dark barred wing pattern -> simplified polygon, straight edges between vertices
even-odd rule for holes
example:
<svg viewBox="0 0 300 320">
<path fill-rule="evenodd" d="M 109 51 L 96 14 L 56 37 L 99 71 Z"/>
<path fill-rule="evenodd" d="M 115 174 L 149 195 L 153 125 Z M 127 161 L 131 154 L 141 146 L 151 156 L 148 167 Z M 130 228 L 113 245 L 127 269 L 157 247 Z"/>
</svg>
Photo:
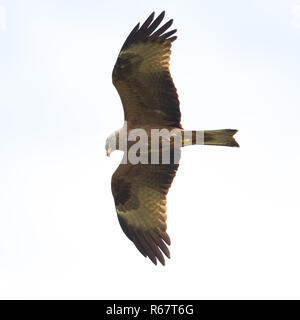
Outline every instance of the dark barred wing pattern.
<svg viewBox="0 0 300 320">
<path fill-rule="evenodd" d="M 166 212 L 166 197 L 175 175 L 178 168 L 178 164 L 139 164 L 135 165 L 127 164 L 120 164 L 112 177 L 112 181 L 111 186 L 119 221 L 124 232 L 142 254 L 150 259 L 155 264 L 157 264 L 157 258 L 163 265 L 165 264 L 164 255 L 170 258 L 170 253 L 167 245 L 170 245 L 170 238 L 166 231 L 167 227 L 166 222 L 167 217 Z"/>
<path fill-rule="evenodd" d="M 113 83 L 119 93 L 123 106 L 125 119 L 128 123 L 129 127 L 138 127 L 147 125 L 156 126 L 168 126 L 181 128 L 181 116 L 178 97 L 169 69 L 169 65 L 171 50 L 171 44 L 177 38 L 174 34 L 176 30 L 167 31 L 174 21 L 170 20 L 161 27 L 158 28 L 164 17 L 163 11 L 154 21 L 154 14 L 153 12 L 140 28 L 138 24 L 131 32 L 123 45 L 113 70 Z"/>
</svg>

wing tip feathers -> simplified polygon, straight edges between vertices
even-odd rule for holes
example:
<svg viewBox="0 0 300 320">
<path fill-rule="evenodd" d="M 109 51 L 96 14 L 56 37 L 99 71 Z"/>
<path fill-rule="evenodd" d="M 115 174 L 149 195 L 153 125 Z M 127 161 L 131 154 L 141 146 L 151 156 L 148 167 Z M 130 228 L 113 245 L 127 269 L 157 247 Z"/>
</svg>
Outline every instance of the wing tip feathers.
<svg viewBox="0 0 300 320">
<path fill-rule="evenodd" d="M 176 40 L 177 38 L 176 36 L 170 37 L 164 35 L 169 34 L 171 31 L 173 35 L 178 29 L 171 30 L 165 34 L 163 33 L 172 25 L 174 20 L 172 18 L 168 21 L 158 29 L 157 29 L 163 20 L 165 16 L 165 10 L 163 10 L 154 20 L 155 12 L 154 10 L 140 27 L 140 22 L 135 26 L 127 38 L 122 47 L 121 51 L 128 48 L 132 44 L 136 42 L 150 40 L 154 41 L 158 41 L 170 43 Z"/>
</svg>

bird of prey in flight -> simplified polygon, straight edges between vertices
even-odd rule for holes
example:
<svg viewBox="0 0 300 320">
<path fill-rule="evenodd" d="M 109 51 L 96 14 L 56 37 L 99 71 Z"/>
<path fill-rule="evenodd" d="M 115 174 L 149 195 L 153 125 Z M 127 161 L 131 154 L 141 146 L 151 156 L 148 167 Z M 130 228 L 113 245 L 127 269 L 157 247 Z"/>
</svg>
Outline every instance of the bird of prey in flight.
<svg viewBox="0 0 300 320">
<path fill-rule="evenodd" d="M 166 197 L 178 168 L 181 146 L 198 144 L 235 147 L 239 146 L 233 137 L 237 130 L 232 129 L 193 131 L 184 130 L 181 124 L 181 115 L 177 92 L 169 70 L 169 64 L 172 42 L 178 37 L 174 36 L 177 30 L 168 31 L 174 21 L 172 19 L 159 27 L 164 18 L 165 12 L 163 12 L 154 20 L 154 11 L 142 25 L 138 24 L 132 30 L 122 47 L 113 70 L 112 79 L 121 99 L 124 110 L 124 126 L 110 135 L 106 141 L 106 152 L 108 157 L 113 150 L 120 150 L 124 152 L 123 160 L 112 176 L 111 186 L 118 218 L 121 226 L 126 235 L 135 245 L 142 255 L 149 258 L 156 265 L 158 259 L 161 264 L 165 264 L 164 255 L 170 258 L 169 246 L 171 242 L 166 230 Z M 142 136 L 134 140 L 130 134 L 136 130 L 141 130 L 146 133 L 147 148 L 143 148 L 145 143 L 141 144 Z M 138 158 L 147 153 L 146 161 L 142 162 L 130 161 L 130 146 L 135 155 L 132 159 Z M 162 160 L 164 141 L 169 141 L 167 162 Z M 162 132 L 158 145 L 152 148 L 152 143 L 156 132 Z M 155 154 L 158 154 L 158 161 L 150 161 Z M 134 148 L 134 143 L 138 144 L 139 148 Z M 175 140 L 180 142 L 175 144 Z"/>
</svg>

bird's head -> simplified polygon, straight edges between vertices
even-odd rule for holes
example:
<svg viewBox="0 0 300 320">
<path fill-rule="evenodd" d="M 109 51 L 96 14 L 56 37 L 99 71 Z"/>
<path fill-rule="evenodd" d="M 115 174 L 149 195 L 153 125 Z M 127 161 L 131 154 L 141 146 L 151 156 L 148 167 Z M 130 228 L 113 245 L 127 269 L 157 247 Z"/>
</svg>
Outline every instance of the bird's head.
<svg viewBox="0 0 300 320">
<path fill-rule="evenodd" d="M 109 155 L 114 151 L 118 149 L 117 146 L 117 132 L 115 131 L 107 137 L 105 145 L 106 153 L 107 156 L 111 156 Z"/>
</svg>

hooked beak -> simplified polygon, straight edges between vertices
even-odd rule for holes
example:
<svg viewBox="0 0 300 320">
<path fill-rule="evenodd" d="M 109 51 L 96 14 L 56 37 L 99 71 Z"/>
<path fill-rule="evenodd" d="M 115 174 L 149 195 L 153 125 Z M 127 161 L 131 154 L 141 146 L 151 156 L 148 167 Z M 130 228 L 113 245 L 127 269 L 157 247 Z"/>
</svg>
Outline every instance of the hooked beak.
<svg viewBox="0 0 300 320">
<path fill-rule="evenodd" d="M 109 148 L 106 150 L 106 154 L 108 158 L 109 157 L 112 151 L 111 148 Z"/>
</svg>

